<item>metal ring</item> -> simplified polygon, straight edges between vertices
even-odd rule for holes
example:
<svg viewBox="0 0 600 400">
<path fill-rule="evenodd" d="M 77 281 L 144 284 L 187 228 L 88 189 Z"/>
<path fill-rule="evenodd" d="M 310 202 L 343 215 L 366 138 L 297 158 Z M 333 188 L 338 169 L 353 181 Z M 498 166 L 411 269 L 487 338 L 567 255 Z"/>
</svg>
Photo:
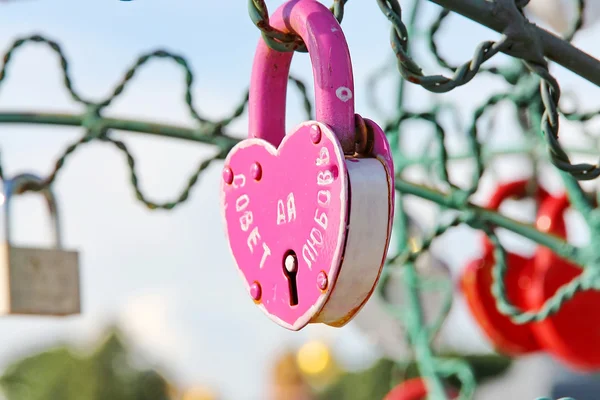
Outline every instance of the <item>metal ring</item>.
<svg viewBox="0 0 600 400">
<path fill-rule="evenodd" d="M 54 229 L 54 244 L 56 248 L 62 248 L 62 237 L 61 239 L 57 202 L 52 190 L 44 184 L 44 179 L 36 175 L 29 173 L 22 173 L 4 181 L 4 192 L 5 234 L 5 240 L 10 244 L 12 235 L 11 224 L 10 205 L 13 196 L 20 195 L 29 191 L 41 192 L 44 195 L 51 218 L 51 222 Z"/>
</svg>

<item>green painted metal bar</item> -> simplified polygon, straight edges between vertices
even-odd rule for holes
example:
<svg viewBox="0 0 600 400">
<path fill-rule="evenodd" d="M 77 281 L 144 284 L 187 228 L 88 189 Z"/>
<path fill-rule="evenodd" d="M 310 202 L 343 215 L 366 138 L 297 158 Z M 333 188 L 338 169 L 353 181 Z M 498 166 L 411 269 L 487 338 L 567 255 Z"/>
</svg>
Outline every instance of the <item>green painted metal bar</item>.
<svg viewBox="0 0 600 400">
<path fill-rule="evenodd" d="M 537 230 L 534 226 L 519 222 L 490 210 L 469 203 L 469 211 L 474 212 L 479 220 L 491 223 L 499 227 L 505 228 L 533 241 L 549 248 L 562 257 L 581 262 L 585 262 L 576 247 L 555 236 L 543 233 Z M 451 197 L 445 194 L 435 190 L 397 178 L 396 181 L 396 189 L 403 193 L 417 196 L 431 201 L 445 207 L 453 209 L 460 210 Z"/>
<path fill-rule="evenodd" d="M 429 239 L 429 244 L 451 227 L 466 223 L 475 228 L 491 231 L 491 226 L 501 227 L 549 248 L 560 256 L 582 265 L 591 264 L 600 258 L 597 245 L 600 226 L 598 211 L 576 180 L 600 177 L 600 166 L 571 165 L 558 140 L 560 87 L 547 69 L 543 55 L 600 86 L 600 62 L 562 39 L 527 22 L 515 4 L 523 7 L 526 1 L 504 0 L 429 0 L 504 34 L 498 42 L 487 41 L 478 46 L 472 59 L 454 68 L 441 62 L 441 67 L 453 70 L 450 79 L 440 75 L 424 76 L 420 67 L 411 58 L 408 44 L 409 36 L 418 37 L 416 22 L 422 0 L 413 0 L 413 7 L 407 14 L 407 26 L 402 23 L 402 8 L 399 0 L 376 0 L 392 27 L 392 49 L 396 55 L 401 75 L 395 113 L 387 130 L 393 150 L 397 176 L 398 203 L 394 231 L 400 253 L 394 257 L 405 262 L 407 305 L 399 312 L 389 311 L 400 317 L 413 350 L 421 375 L 426 378 L 430 398 L 445 399 L 443 383 L 448 377 L 455 376 L 461 383 L 461 400 L 471 399 L 475 388 L 475 381 L 470 368 L 437 355 L 430 342 L 432 329 L 437 329 L 444 319 L 435 322 L 433 327 L 427 326 L 421 301 L 422 277 L 407 253 L 411 251 L 408 244 L 408 216 L 402 206 L 405 195 L 412 195 L 460 212 L 450 225 L 439 220 Z M 61 114 L 26 112 L 0 112 L 0 124 L 30 124 L 81 127 L 88 133 L 66 149 L 47 181 L 51 185 L 66 159 L 82 144 L 98 139 L 111 143 L 125 155 L 130 171 L 130 178 L 138 199 L 152 209 L 172 209 L 186 200 L 201 174 L 213 161 L 223 157 L 239 140 L 224 131 L 229 124 L 243 113 L 248 96 L 229 117 L 213 123 L 195 111 L 192 93 L 193 73 L 187 61 L 179 55 L 157 50 L 139 57 L 117 85 L 109 98 L 98 104 L 87 101 L 75 91 L 65 56 L 57 43 L 36 35 L 31 37 L 17 40 L 4 57 L 4 64 L 0 70 L 0 85 L 5 80 L 7 67 L 13 53 L 27 43 L 44 43 L 59 55 L 65 86 L 77 102 L 88 106 L 83 114 Z M 554 163 L 563 172 L 563 181 L 576 209 L 582 213 L 596 236 L 592 235 L 592 244 L 579 249 L 560 238 L 538 231 L 534 226 L 516 221 L 497 212 L 474 205 L 467 200 L 473 194 L 491 159 L 510 154 L 520 155 Z M 434 123 L 436 144 L 444 146 L 445 133 L 438 106 L 418 114 L 405 103 L 407 80 L 435 93 L 446 92 L 470 82 L 477 73 L 485 70 L 503 76 L 511 87 L 507 93 L 493 96 L 476 110 L 471 128 L 465 132 L 469 141 L 468 151 L 448 155 L 445 147 L 434 155 L 430 155 L 429 149 L 421 154 L 403 154 L 399 145 L 402 116 Z M 173 201 L 159 204 L 152 202 L 140 189 L 133 156 L 124 143 L 108 136 L 98 136 L 108 130 L 141 133 L 217 146 L 221 150 L 216 157 L 202 161 L 191 175 L 185 188 Z M 194 127 L 104 117 L 100 111 L 122 93 L 140 67 L 152 59 L 167 59 L 184 69 L 186 86 L 185 103 L 197 123 Z M 491 148 L 479 135 L 477 125 L 481 116 L 501 101 L 510 101 L 519 109 L 529 109 L 528 121 L 521 124 L 522 133 L 526 136 L 535 131 L 541 140 L 528 140 L 502 148 Z M 268 25 L 268 15 L 264 1 L 250 0 L 250 5 L 256 8 L 255 19 L 267 40 L 289 52 L 301 44 L 293 35 L 282 36 Z M 461 189 L 451 180 L 446 168 L 446 160 L 467 160 L 476 162 L 477 169 L 472 190 Z M 515 320 L 544 319 L 511 307 L 501 286 L 507 266 L 505 261 L 498 261 L 494 271 L 498 309 Z M 428 170 L 437 167 L 437 172 L 430 175 L 432 181 L 441 178 L 445 186 L 444 192 L 404 180 L 401 171 L 411 165 L 419 165 Z M 521 59 L 530 70 L 519 69 L 517 73 L 493 67 L 485 69 L 482 64 L 500 51 Z M 301 91 L 307 113 L 312 113 L 303 81 L 292 79 Z M 580 147 L 568 149 L 571 154 L 595 155 L 597 149 Z M 335 0 L 333 9 L 339 21 L 342 17 L 346 0 Z M 565 297 L 547 303 L 557 310 L 569 298 Z M 594 113 L 571 115 L 580 122 L 593 118 Z M 574 26 L 574 32 L 581 28 L 581 14 Z M 537 79 L 532 86 L 526 80 L 528 74 Z M 429 38 L 435 52 L 435 40 L 432 33 Z M 541 78 L 543 104 L 539 103 Z M 551 151 L 540 151 L 545 144 Z M 444 308 L 450 309 L 449 298 Z"/>
<path fill-rule="evenodd" d="M 119 119 L 100 117 L 96 123 L 107 129 L 113 129 L 137 133 L 142 133 L 161 136 L 176 139 L 180 139 L 189 140 L 201 143 L 217 145 L 225 149 L 232 147 L 240 140 L 222 133 L 219 127 L 209 125 L 207 128 L 203 128 L 195 129 L 172 125 L 132 120 Z M 63 114 L 41 113 L 32 113 L 18 112 L 14 113 L 0 112 L 0 123 L 29 124 L 35 124 L 69 126 L 84 126 L 86 118 L 86 114 Z M 214 132 L 216 134 L 208 134 Z"/>
<path fill-rule="evenodd" d="M 241 139 L 222 133 L 217 126 L 216 134 L 211 136 L 210 132 L 215 131 L 215 127 L 210 125 L 206 128 L 194 129 L 174 125 L 134 120 L 119 119 L 100 117 L 98 121 L 102 126 L 108 129 L 114 129 L 128 132 L 154 135 L 177 139 L 193 141 L 206 144 L 219 145 L 226 149 L 233 147 Z M 86 114 L 80 114 L 36 113 L 26 112 L 0 112 L 0 123 L 11 124 L 33 124 L 80 127 L 85 125 Z M 510 147 L 484 150 L 482 155 L 484 159 L 488 160 L 506 155 L 516 155 L 523 154 L 534 149 L 530 146 L 522 147 Z M 437 156 L 429 156 L 416 158 L 401 158 L 396 163 L 400 170 L 412 165 L 427 165 L 437 162 Z M 589 155 L 596 155 L 597 151 L 593 148 L 573 147 L 568 149 L 572 154 Z M 450 160 L 467 160 L 473 157 L 471 153 L 466 152 L 448 156 Z"/>
<path fill-rule="evenodd" d="M 527 32 L 538 37 L 541 43 L 545 56 L 596 85 L 600 87 L 600 61 L 566 41 L 547 31 L 531 23 L 527 28 Z M 434 3 L 460 14 L 499 33 L 504 32 L 511 23 L 518 23 L 509 11 L 511 6 L 506 0 L 499 1 L 465 0 L 429 0 Z M 507 54 L 514 55 L 514 52 L 506 51 Z M 512 7 L 514 7 L 514 0 L 512 0 Z"/>
</svg>

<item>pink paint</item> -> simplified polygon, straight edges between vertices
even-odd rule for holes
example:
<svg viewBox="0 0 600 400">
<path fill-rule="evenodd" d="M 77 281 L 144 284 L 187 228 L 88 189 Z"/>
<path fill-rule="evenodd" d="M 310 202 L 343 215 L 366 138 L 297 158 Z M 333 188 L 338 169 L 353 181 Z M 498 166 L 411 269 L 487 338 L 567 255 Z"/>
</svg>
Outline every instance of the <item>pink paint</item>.
<svg viewBox="0 0 600 400">
<path fill-rule="evenodd" d="M 224 180 L 226 184 L 231 184 L 233 181 L 233 172 L 230 167 L 225 167 L 223 171 L 223 180 Z"/>
<path fill-rule="evenodd" d="M 254 180 L 260 180 L 262 176 L 262 167 L 260 163 L 257 162 L 253 164 L 251 168 L 251 175 Z"/>
<path fill-rule="evenodd" d="M 315 124 L 311 128 L 311 138 L 314 144 L 318 144 L 320 142 L 321 138 L 321 131 L 319 126 Z"/>
<path fill-rule="evenodd" d="M 286 32 L 293 31 L 302 38 L 308 49 L 313 67 L 316 114 L 316 119 L 327 125 L 336 133 L 344 151 L 350 154 L 354 152 L 354 87 L 351 60 L 345 37 L 339 24 L 326 7 L 315 0 L 291 0 L 279 7 L 270 18 L 270 22 L 273 27 Z M 288 76 L 293 52 L 282 53 L 271 49 L 261 39 L 256 49 L 250 87 L 249 109 L 249 127 L 250 137 L 263 139 L 278 147 L 285 135 L 285 111 Z"/>
<path fill-rule="evenodd" d="M 348 46 L 338 22 L 325 6 L 314 0 L 289 0 L 270 17 L 270 24 L 279 30 L 297 33 L 307 45 L 313 69 L 317 121 L 309 121 L 296 128 L 291 134 L 285 135 L 285 108 L 289 69 L 293 53 L 280 53 L 269 48 L 261 38 L 256 51 L 250 87 L 249 110 L 249 138 L 236 145 L 227 157 L 221 186 L 223 210 L 230 247 L 249 294 L 263 311 L 275 322 L 289 329 L 298 330 L 311 322 L 324 322 L 337 327 L 347 323 L 367 300 L 379 277 L 389 242 L 394 206 L 394 169 L 389 144 L 382 130 L 373 121 L 363 119 L 373 134 L 374 147 L 370 161 L 348 167 L 346 161 L 360 162 L 354 158 L 356 134 L 352 69 Z M 290 255 L 294 256 L 294 263 L 285 267 Z M 376 213 L 369 207 L 378 204 Z"/>
<path fill-rule="evenodd" d="M 285 137 L 278 149 L 261 139 L 248 139 L 238 144 L 230 153 L 225 162 L 235 173 L 231 185 L 222 185 L 223 200 L 229 243 L 237 265 L 250 292 L 254 282 L 258 282 L 262 288 L 261 306 L 271 319 L 290 329 L 299 329 L 307 324 L 321 309 L 330 292 L 320 290 L 316 283 L 320 272 L 324 271 L 331 281 L 335 280 L 339 270 L 343 253 L 347 214 L 348 192 L 347 172 L 341 147 L 334 134 L 323 125 L 321 141 L 316 146 L 312 140 L 312 122 L 303 124 L 293 133 Z M 284 259 L 291 249 L 297 256 L 296 284 L 298 296 L 298 304 L 294 306 L 288 277 L 284 271 Z M 259 182 L 243 176 L 256 161 L 262 165 L 263 177 Z"/>
</svg>

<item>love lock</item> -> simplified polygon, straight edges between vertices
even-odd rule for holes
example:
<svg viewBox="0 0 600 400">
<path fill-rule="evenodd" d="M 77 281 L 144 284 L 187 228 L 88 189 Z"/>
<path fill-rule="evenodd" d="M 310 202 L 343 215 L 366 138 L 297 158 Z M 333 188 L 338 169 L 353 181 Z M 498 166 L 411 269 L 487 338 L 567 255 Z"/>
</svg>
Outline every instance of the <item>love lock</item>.
<svg viewBox="0 0 600 400">
<path fill-rule="evenodd" d="M 464 268 L 461 279 L 461 288 L 466 300 L 469 310 L 496 350 L 502 353 L 514 356 L 539 351 L 541 347 L 533 333 L 530 324 L 524 325 L 515 324 L 509 318 L 498 311 L 496 301 L 491 291 L 493 281 L 492 270 L 495 264 L 493 251 L 494 247 L 488 237 L 483 235 L 484 253 L 482 258 L 472 261 Z M 526 294 L 531 283 L 533 272 L 532 259 L 508 251 L 506 255 L 507 269 L 504 281 L 508 300 L 519 309 L 528 309 Z M 502 202 L 511 197 L 524 198 L 527 194 L 528 180 L 520 180 L 501 185 L 497 189 L 486 207 L 491 210 L 498 210 Z M 538 203 L 549 196 L 545 190 L 539 187 L 535 197 Z"/>
<path fill-rule="evenodd" d="M 428 392 L 426 382 L 423 378 L 413 378 L 400 383 L 389 392 L 383 400 L 426 400 L 428 397 Z M 445 388 L 446 395 L 450 399 L 458 399 L 459 393 L 454 387 L 449 386 Z"/>
<path fill-rule="evenodd" d="M 531 324 L 538 340 L 546 349 L 550 353 L 568 365 L 576 369 L 584 371 L 600 370 L 600 318 L 598 318 L 600 306 L 600 291 L 588 290 L 576 293 L 572 299 L 566 301 L 558 312 L 543 321 Z M 558 289 L 579 276 L 585 270 L 559 257 L 548 248 L 540 246 L 534 256 L 535 275 L 528 296 L 530 307 L 535 310 L 539 310 L 546 301 L 555 294 Z M 536 221 L 536 226 L 540 231 L 550 233 L 566 239 L 567 235 L 564 213 L 569 207 L 569 200 L 565 194 L 558 197 L 549 197 L 540 207 Z"/>
<path fill-rule="evenodd" d="M 80 299 L 78 257 L 78 252 L 62 250 L 62 246 L 56 201 L 53 194 L 48 187 L 41 192 L 45 197 L 52 220 L 54 232 L 55 248 L 39 248 L 17 247 L 12 245 L 11 222 L 10 206 L 14 195 L 20 194 L 32 188 L 40 186 L 43 182 L 42 178 L 29 174 L 22 174 L 4 182 L 5 236 L 5 242 L 0 248 L 0 314 L 70 315 L 80 313 Z"/>
<path fill-rule="evenodd" d="M 222 186 L 222 206 L 230 248 L 253 301 L 274 321 L 287 329 L 298 330 L 310 323 L 323 323 L 337 327 L 345 325 L 367 301 L 377 282 L 386 256 L 393 218 L 394 196 L 393 164 L 388 142 L 382 130 L 373 122 L 354 114 L 354 86 L 349 50 L 339 23 L 325 6 L 314 0 L 293 0 L 281 6 L 269 20 L 275 28 L 299 35 L 307 46 L 313 66 L 317 121 L 304 122 L 285 136 L 285 110 L 288 73 L 293 54 L 276 52 L 260 40 L 255 54 L 249 98 L 249 138 L 238 143 L 226 157 Z"/>
</svg>

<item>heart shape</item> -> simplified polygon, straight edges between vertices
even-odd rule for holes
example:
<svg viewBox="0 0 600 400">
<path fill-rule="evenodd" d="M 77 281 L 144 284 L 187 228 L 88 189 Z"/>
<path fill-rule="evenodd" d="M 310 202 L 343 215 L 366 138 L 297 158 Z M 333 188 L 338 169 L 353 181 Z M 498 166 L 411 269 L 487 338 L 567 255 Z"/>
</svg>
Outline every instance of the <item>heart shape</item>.
<svg viewBox="0 0 600 400">
<path fill-rule="evenodd" d="M 541 347 L 529 325 L 516 324 L 507 316 L 501 313 L 498 309 L 495 298 L 491 290 L 494 279 L 492 272 L 495 262 L 493 252 L 489 250 L 485 256 L 469 263 L 463 271 L 460 284 L 468 306 L 473 316 L 496 350 L 503 354 L 514 356 L 522 355 L 539 351 Z M 507 252 L 506 259 L 508 267 L 504 280 L 507 297 L 511 303 L 523 310 L 527 310 L 528 306 L 525 296 L 530 288 L 534 273 L 532 266 L 532 260 L 515 253 Z"/>
<path fill-rule="evenodd" d="M 598 307 L 600 303 L 600 292 L 589 289 L 579 291 L 562 305 L 560 309 L 543 320 L 532 324 L 532 328 L 537 338 L 548 352 L 571 368 L 583 372 L 597 371 L 600 367 L 600 349 L 593 344 L 600 340 L 600 319 L 589 316 L 598 315 Z M 580 279 L 585 269 L 559 256 L 547 247 L 539 246 L 534 257 L 535 274 L 530 290 L 526 293 L 531 308 L 536 311 L 540 310 L 550 298 L 556 294 L 558 290 L 567 285 L 572 285 L 575 279 Z M 564 239 L 568 239 L 568 234 L 565 213 L 571 206 L 568 194 L 557 196 L 550 196 L 540 205 L 535 226 L 542 232 L 552 234 Z"/>
<path fill-rule="evenodd" d="M 298 330 L 310 322 L 324 306 L 338 275 L 345 245 L 349 200 L 348 173 L 342 149 L 337 138 L 326 125 L 314 122 L 302 124 L 284 138 L 278 149 L 263 139 L 247 139 L 237 144 L 226 157 L 222 185 L 222 206 L 230 248 L 249 292 L 259 306 L 272 320 L 289 329 Z M 296 266 L 286 266 L 286 259 L 294 261 Z"/>
</svg>

